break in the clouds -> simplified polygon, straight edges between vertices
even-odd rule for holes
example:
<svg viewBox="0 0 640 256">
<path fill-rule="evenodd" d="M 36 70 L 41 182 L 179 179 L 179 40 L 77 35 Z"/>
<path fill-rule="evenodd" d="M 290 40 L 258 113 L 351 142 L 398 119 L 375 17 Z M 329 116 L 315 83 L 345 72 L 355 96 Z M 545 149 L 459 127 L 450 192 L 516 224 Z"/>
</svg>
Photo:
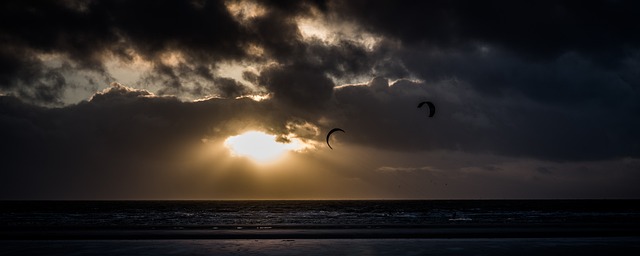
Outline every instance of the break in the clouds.
<svg viewBox="0 0 640 256">
<path fill-rule="evenodd" d="M 631 1 L 539 1 L 528 3 L 505 1 L 424 1 L 418 2 L 356 1 L 59 1 L 3 1 L 0 5 L 0 121 L 2 198 L 330 198 L 382 197 L 386 198 L 509 197 L 576 197 L 638 197 L 640 193 L 628 181 L 638 180 L 640 149 L 640 69 L 639 5 Z M 233 157 L 222 145 L 225 139 L 253 129 L 276 135 L 281 143 L 297 137 L 306 143 L 305 151 L 294 152 L 287 165 L 261 167 Z M 347 131 L 336 138 L 336 151 L 323 146 L 325 132 L 335 126 Z M 416 104 L 426 100 L 434 102 L 438 111 L 431 119 Z M 273 169 L 270 180 L 255 173 L 259 169 Z"/>
</svg>

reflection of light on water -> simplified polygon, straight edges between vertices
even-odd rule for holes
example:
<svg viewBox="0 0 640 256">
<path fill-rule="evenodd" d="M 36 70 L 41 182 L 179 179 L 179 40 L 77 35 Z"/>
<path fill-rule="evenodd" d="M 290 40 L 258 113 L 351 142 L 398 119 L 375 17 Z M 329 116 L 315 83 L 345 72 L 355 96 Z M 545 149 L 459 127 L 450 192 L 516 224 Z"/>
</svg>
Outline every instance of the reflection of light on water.
<svg viewBox="0 0 640 256">
<path fill-rule="evenodd" d="M 454 212 L 452 218 L 449 218 L 448 221 L 459 222 L 466 221 L 470 221 L 473 219 L 462 216 L 458 216 L 458 213 Z"/>
<path fill-rule="evenodd" d="M 470 221 L 473 219 L 469 218 L 454 218 L 450 219 L 447 220 L 451 221 Z"/>
</svg>

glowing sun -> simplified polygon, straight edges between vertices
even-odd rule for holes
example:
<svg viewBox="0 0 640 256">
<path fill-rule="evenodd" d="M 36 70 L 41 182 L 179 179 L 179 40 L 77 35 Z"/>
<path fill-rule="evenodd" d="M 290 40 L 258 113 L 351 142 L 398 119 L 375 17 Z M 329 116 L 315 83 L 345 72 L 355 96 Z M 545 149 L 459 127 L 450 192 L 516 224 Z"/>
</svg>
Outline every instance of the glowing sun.
<svg viewBox="0 0 640 256">
<path fill-rule="evenodd" d="M 293 151 L 302 149 L 304 146 L 300 140 L 292 138 L 290 143 L 281 143 L 276 141 L 276 136 L 263 133 L 264 132 L 251 131 L 235 136 L 231 136 L 225 140 L 224 144 L 231 152 L 233 156 L 242 157 L 247 157 L 258 163 L 266 163 L 274 161 L 278 159 L 288 151 Z"/>
</svg>

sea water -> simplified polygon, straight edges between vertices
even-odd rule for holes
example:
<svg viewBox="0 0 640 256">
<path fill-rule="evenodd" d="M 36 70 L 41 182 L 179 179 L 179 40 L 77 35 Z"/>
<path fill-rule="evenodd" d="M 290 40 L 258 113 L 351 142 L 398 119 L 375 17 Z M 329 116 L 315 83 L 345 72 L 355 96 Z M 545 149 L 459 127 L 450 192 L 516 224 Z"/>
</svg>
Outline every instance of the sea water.
<svg viewBox="0 0 640 256">
<path fill-rule="evenodd" d="M 639 255 L 640 249 L 640 201 L 636 200 L 375 200 L 311 201 L 0 201 L 0 255 L 481 255 Z"/>
<path fill-rule="evenodd" d="M 84 227 L 154 227 L 158 226 L 191 227 L 211 227 L 229 225 L 256 225 L 260 226 L 279 225 L 307 226 L 376 225 L 413 226 L 463 223 L 470 224 L 539 224 L 572 223 L 578 224 L 593 223 L 640 223 L 640 200 L 281 200 L 249 200 L 247 201 L 4 201 L 0 202 L 0 227 L 59 227 L 63 226 Z"/>
</svg>

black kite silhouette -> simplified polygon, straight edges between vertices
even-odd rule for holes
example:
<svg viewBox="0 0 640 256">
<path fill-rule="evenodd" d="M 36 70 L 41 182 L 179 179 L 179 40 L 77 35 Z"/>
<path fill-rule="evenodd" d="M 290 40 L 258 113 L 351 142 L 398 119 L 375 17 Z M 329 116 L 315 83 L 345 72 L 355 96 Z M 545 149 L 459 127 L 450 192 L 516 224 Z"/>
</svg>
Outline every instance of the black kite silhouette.
<svg viewBox="0 0 640 256">
<path fill-rule="evenodd" d="M 427 104 L 428 105 L 430 110 L 429 115 L 429 117 L 433 117 L 435 113 L 435 106 L 432 102 L 426 101 L 422 102 L 416 107 L 420 108 L 425 104 Z"/>
<path fill-rule="evenodd" d="M 331 134 L 337 131 L 342 131 L 340 132 L 346 133 L 345 131 L 339 128 L 333 128 L 333 129 L 329 131 L 326 137 L 326 142 L 330 149 L 333 149 L 329 143 L 329 141 Z"/>
</svg>

